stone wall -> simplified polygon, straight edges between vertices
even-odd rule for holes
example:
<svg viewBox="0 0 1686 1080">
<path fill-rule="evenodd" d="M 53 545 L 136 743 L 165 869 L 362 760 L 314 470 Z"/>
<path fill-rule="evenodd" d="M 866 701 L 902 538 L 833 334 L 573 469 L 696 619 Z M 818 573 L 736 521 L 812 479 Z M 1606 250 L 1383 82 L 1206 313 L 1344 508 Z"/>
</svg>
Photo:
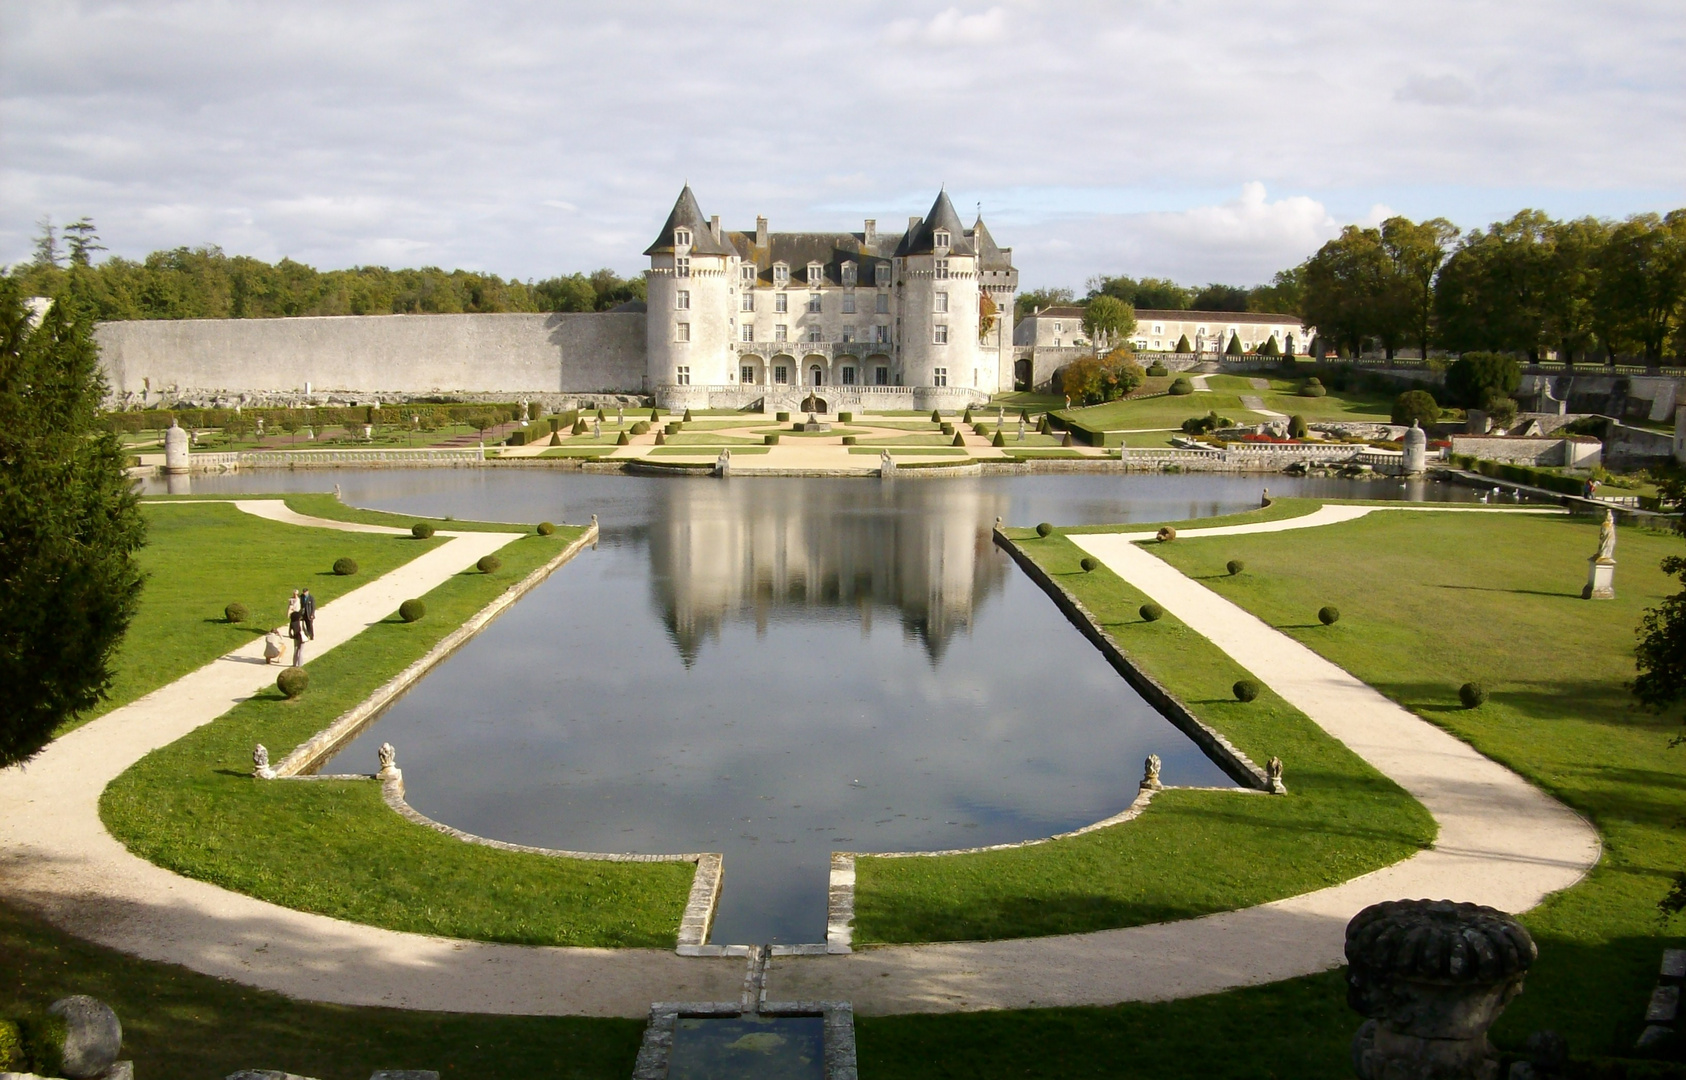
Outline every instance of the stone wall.
<svg viewBox="0 0 1686 1080">
<path fill-rule="evenodd" d="M 1489 435 L 1455 435 L 1451 439 L 1451 453 L 1458 455 L 1470 455 L 1485 460 L 1520 465 L 1589 468 L 1600 464 L 1600 445 L 1597 439 L 1566 437 L 1528 437 Z"/>
<path fill-rule="evenodd" d="M 220 320 L 144 320 L 100 323 L 95 331 L 112 397 L 122 405 L 150 404 L 189 392 L 315 393 L 411 395 L 469 393 L 536 395 L 642 390 L 646 369 L 644 313 L 400 315 Z"/>
</svg>

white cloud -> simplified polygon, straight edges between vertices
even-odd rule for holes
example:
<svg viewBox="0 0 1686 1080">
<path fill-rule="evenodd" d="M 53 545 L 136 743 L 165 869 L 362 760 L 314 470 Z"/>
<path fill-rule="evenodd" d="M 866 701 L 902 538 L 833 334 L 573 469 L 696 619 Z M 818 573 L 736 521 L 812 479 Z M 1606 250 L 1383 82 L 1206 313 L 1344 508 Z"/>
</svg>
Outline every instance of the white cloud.
<svg viewBox="0 0 1686 1080">
<path fill-rule="evenodd" d="M 941 46 L 994 43 L 1005 39 L 1007 31 L 1007 12 L 999 6 L 977 14 L 965 14 L 957 7 L 949 7 L 928 20 L 909 18 L 894 20 L 886 29 L 886 39 L 898 44 L 917 43 Z"/>
<path fill-rule="evenodd" d="M 1467 80 L 1454 75 L 1446 74 L 1434 76 L 1415 74 L 1407 78 L 1395 95 L 1395 100 L 1441 106 L 1462 105 L 1471 103 L 1475 97 L 1475 89 Z"/>
</svg>

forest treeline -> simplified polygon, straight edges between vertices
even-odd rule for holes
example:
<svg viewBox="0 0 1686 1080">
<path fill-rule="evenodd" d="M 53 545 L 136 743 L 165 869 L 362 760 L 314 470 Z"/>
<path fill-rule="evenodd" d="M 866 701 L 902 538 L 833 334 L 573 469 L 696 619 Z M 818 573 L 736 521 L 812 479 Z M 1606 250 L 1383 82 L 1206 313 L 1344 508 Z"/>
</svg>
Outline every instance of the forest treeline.
<svg viewBox="0 0 1686 1080">
<path fill-rule="evenodd" d="M 433 313 L 538 312 L 583 312 L 607 310 L 625 302 L 646 298 L 643 278 L 624 279 L 608 269 L 525 282 L 465 270 L 364 268 L 322 271 L 285 257 L 273 264 L 247 256 L 230 256 L 214 246 L 158 251 L 139 261 L 114 256 L 96 263 L 93 255 L 102 249 L 90 223 L 85 218 L 59 231 L 44 222 L 33 260 L 8 268 L 5 275 L 19 280 L 26 295 L 55 296 L 97 320 L 277 317 Z"/>
</svg>

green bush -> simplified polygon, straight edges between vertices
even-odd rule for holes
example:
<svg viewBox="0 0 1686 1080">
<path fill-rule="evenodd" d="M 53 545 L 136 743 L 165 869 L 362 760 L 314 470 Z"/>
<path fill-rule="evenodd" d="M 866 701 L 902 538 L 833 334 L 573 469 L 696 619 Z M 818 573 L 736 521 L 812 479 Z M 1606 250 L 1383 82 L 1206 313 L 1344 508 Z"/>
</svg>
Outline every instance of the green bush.
<svg viewBox="0 0 1686 1080">
<path fill-rule="evenodd" d="M 559 446 L 563 444 L 559 433 L 553 432 L 548 443 L 549 446 Z"/>
<path fill-rule="evenodd" d="M 1230 576 L 1236 576 L 1245 570 L 1245 564 L 1243 560 L 1233 559 L 1226 563 L 1226 570 Z"/>
<path fill-rule="evenodd" d="M 991 445 L 995 447 L 1005 447 L 1005 440 L 1001 431 L 997 429 L 991 441 Z"/>
<path fill-rule="evenodd" d="M 1399 395 L 1393 404 L 1391 419 L 1394 424 L 1408 427 L 1414 422 L 1425 429 L 1439 420 L 1441 411 L 1432 393 L 1419 389 L 1408 391 Z"/>
<path fill-rule="evenodd" d="M 1311 377 L 1302 385 L 1298 392 L 1300 396 L 1311 398 L 1319 398 L 1327 395 L 1327 390 L 1317 377 Z"/>
<path fill-rule="evenodd" d="M 842 437 L 842 444 L 846 446 L 856 445 L 857 441 L 857 437 L 853 435 L 847 435 Z"/>
<path fill-rule="evenodd" d="M 663 430 L 665 434 L 669 436 L 677 434 L 681 431 L 682 426 L 680 422 L 670 422 L 665 425 Z"/>
<path fill-rule="evenodd" d="M 302 695 L 308 687 L 309 677 L 304 667 L 287 667 L 282 670 L 278 676 L 276 682 L 277 687 L 286 698 L 295 699 Z"/>
<path fill-rule="evenodd" d="M 1233 685 L 1232 690 L 1237 700 L 1243 702 L 1252 702 L 1257 698 L 1260 692 L 1260 686 L 1256 681 L 1249 679 L 1237 680 Z"/>
<path fill-rule="evenodd" d="M 854 417 L 852 412 L 846 411 L 837 413 L 839 422 L 844 423 L 852 422 Z"/>
<path fill-rule="evenodd" d="M 630 445 L 631 439 L 627 431 L 621 431 L 616 440 L 616 445 L 621 446 Z"/>
<path fill-rule="evenodd" d="M 781 436 L 776 433 L 764 435 L 764 444 L 770 446 L 779 444 Z"/>
<path fill-rule="evenodd" d="M 1464 354 L 1447 368 L 1445 379 L 1445 389 L 1451 403 L 1464 408 L 1482 408 L 1488 399 L 1494 397 L 1509 397 L 1520 387 L 1521 371 L 1518 362 L 1510 356 L 1487 352 L 1471 352 Z"/>
<path fill-rule="evenodd" d="M 224 613 L 226 623 L 237 624 L 246 622 L 249 617 L 249 611 L 243 603 L 235 602 L 226 605 Z"/>
<path fill-rule="evenodd" d="M 1165 377 L 1169 374 L 1169 370 L 1162 362 L 1155 360 L 1150 364 L 1146 370 L 1147 375 L 1153 377 Z"/>
<path fill-rule="evenodd" d="M 791 414 L 787 411 L 780 411 L 776 413 L 775 418 L 777 422 L 788 422 L 791 418 Z"/>
<path fill-rule="evenodd" d="M 29 1072 L 29 1064 L 26 1060 L 22 1032 L 18 1024 L 8 1020 L 0 1020 L 0 1072 Z"/>
<path fill-rule="evenodd" d="M 48 1014 L 40 1014 L 20 1019 L 14 1025 L 18 1034 L 19 1047 L 17 1052 L 19 1064 L 37 1071 L 37 1075 L 52 1076 L 62 1073 L 63 1053 L 68 1027 L 62 1018 Z"/>
<path fill-rule="evenodd" d="M 1139 614 L 1142 620 L 1149 622 L 1157 621 L 1163 617 L 1164 612 L 1162 607 L 1155 603 L 1149 602 L 1140 606 L 1139 610 Z"/>
<path fill-rule="evenodd" d="M 1290 417 L 1287 431 L 1289 436 L 1296 439 L 1303 439 L 1307 437 L 1309 432 L 1306 422 L 1303 416 L 1296 414 Z"/>
<path fill-rule="evenodd" d="M 1320 608 L 1317 614 L 1321 623 L 1327 626 L 1335 624 L 1340 619 L 1340 613 L 1338 609 L 1332 605 Z"/>
<path fill-rule="evenodd" d="M 1034 528 L 1038 536 L 1045 538 L 1051 535 L 1055 528 L 1049 522 L 1041 522 Z"/>
<path fill-rule="evenodd" d="M 1092 557 L 1085 556 L 1080 561 L 1080 567 L 1085 573 L 1092 572 L 1098 568 L 1099 564 L 1097 560 Z"/>
<path fill-rule="evenodd" d="M 682 418 L 682 422 L 691 422 L 693 418 L 691 410 L 688 406 L 684 412 Z M 599 415 L 601 419 L 601 413 Z"/>
<path fill-rule="evenodd" d="M 955 432 L 952 441 L 951 446 L 956 447 L 965 447 L 965 442 L 964 437 L 960 432 Z"/>
<path fill-rule="evenodd" d="M 506 445 L 514 447 L 527 445 L 527 432 L 521 430 L 517 430 L 510 433 L 506 440 Z"/>
<path fill-rule="evenodd" d="M 961 422 L 967 424 L 973 424 L 975 421 L 970 407 L 968 407 L 964 410 Z"/>
<path fill-rule="evenodd" d="M 951 435 L 955 433 L 955 428 L 953 424 L 948 422 L 944 422 L 940 424 L 940 430 L 943 435 Z"/>
<path fill-rule="evenodd" d="M 574 424 L 570 430 L 570 434 L 576 436 L 586 434 L 588 429 L 584 419 L 580 417 Z"/>
<path fill-rule="evenodd" d="M 1186 396 L 1194 393 L 1194 388 L 1191 381 L 1187 378 L 1179 375 L 1171 384 L 1168 391 L 1172 396 Z"/>
<path fill-rule="evenodd" d="M 502 566 L 502 561 L 500 557 L 494 554 L 489 554 L 480 558 L 476 564 L 477 569 L 486 574 L 496 573 Z"/>
<path fill-rule="evenodd" d="M 419 599 L 409 599 L 401 603 L 398 612 L 401 619 L 407 623 L 413 623 L 424 617 L 426 613 L 425 603 Z"/>
<path fill-rule="evenodd" d="M 1182 334 L 1174 347 L 1174 351 L 1179 354 L 1193 354 L 1193 346 L 1186 334 Z M 1156 362 L 1156 366 L 1164 367 Z"/>
<path fill-rule="evenodd" d="M 352 576 L 358 573 L 359 565 L 354 559 L 347 557 L 341 557 L 332 564 L 333 573 L 338 576 Z"/>
<path fill-rule="evenodd" d="M 543 521 L 538 524 L 536 530 L 539 535 L 548 536 L 553 535 L 555 531 L 555 525 L 548 521 Z"/>
<path fill-rule="evenodd" d="M 423 540 L 431 538 L 435 533 L 435 528 L 431 523 L 425 522 L 417 522 L 412 526 L 411 533 L 413 538 Z"/>
<path fill-rule="evenodd" d="M 1470 709 L 1476 708 L 1485 703 L 1488 698 L 1487 692 L 1482 684 L 1473 682 L 1462 684 L 1458 692 L 1460 700 L 1464 707 Z"/>
<path fill-rule="evenodd" d="M 942 423 L 942 418 L 940 412 L 934 408 L 929 419 L 933 423 Z"/>
<path fill-rule="evenodd" d="M 659 430 L 655 433 L 654 445 L 659 446 L 666 444 L 666 432 Z"/>
<path fill-rule="evenodd" d="M 1269 338 L 1257 347 L 1256 351 L 1259 356 L 1268 357 L 1279 357 L 1281 354 L 1281 349 L 1278 345 L 1274 336 Z"/>
<path fill-rule="evenodd" d="M 649 421 L 637 421 L 629 428 L 631 435 L 641 435 L 650 432 L 651 425 Z"/>
<path fill-rule="evenodd" d="M 1225 355 L 1232 356 L 1240 356 L 1244 355 L 1244 351 L 1239 340 L 1238 335 L 1232 334 L 1229 342 L 1225 350 Z"/>
</svg>

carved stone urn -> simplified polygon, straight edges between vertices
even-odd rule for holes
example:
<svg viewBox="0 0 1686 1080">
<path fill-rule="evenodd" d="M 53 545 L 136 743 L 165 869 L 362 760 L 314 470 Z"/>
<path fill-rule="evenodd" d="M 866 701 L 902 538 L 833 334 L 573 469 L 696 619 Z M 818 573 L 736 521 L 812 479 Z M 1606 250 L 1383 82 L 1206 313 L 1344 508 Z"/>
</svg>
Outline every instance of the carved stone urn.
<svg viewBox="0 0 1686 1080">
<path fill-rule="evenodd" d="M 1347 927 L 1345 949 L 1348 962 L 1348 1004 L 1369 1019 L 1359 1030 L 1352 1045 L 1353 1066 L 1360 1080 L 1495 1080 L 1499 1075 L 1498 1055 L 1487 1039 L 1488 1028 L 1520 990 L 1537 951 L 1528 931 L 1507 914 L 1490 907 L 1448 901 L 1402 900 L 1371 905 L 1353 918 Z"/>
</svg>

